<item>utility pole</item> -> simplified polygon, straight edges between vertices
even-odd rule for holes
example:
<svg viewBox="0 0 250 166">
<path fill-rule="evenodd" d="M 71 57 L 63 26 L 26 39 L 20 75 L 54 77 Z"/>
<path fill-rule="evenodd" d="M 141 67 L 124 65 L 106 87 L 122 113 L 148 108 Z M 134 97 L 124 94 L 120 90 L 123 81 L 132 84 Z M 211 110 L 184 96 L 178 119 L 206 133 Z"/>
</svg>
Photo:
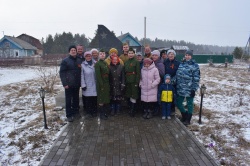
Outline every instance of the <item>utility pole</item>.
<svg viewBox="0 0 250 166">
<path fill-rule="evenodd" d="M 146 17 L 144 17 L 144 47 L 145 49 L 146 41 Z"/>
<path fill-rule="evenodd" d="M 247 55 L 245 56 L 250 56 L 250 34 L 246 45 L 241 57 L 241 62 L 243 59 L 243 57 L 246 53 Z"/>
</svg>

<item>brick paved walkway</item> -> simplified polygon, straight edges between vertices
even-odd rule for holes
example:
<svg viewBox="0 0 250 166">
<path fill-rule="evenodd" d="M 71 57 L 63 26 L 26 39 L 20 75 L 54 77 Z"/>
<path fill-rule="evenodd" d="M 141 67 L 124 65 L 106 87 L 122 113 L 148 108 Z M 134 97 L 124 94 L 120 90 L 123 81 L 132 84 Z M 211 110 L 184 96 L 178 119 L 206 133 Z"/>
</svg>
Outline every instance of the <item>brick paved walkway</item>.
<svg viewBox="0 0 250 166">
<path fill-rule="evenodd" d="M 104 165 L 110 166 L 137 165 L 157 165 L 186 166 L 190 165 L 199 166 L 208 166 L 217 165 L 212 157 L 210 157 L 201 145 L 190 133 L 186 131 L 185 127 L 174 119 L 170 120 L 161 120 L 160 116 L 149 120 L 142 119 L 140 114 L 133 118 L 129 117 L 126 113 L 115 117 L 110 117 L 109 120 L 99 120 L 99 118 L 87 119 L 81 118 L 69 124 L 56 141 L 51 149 L 46 156 L 41 165 L 45 166 L 60 165 L 72 165 L 70 166 L 93 165 L 99 166 Z"/>
</svg>

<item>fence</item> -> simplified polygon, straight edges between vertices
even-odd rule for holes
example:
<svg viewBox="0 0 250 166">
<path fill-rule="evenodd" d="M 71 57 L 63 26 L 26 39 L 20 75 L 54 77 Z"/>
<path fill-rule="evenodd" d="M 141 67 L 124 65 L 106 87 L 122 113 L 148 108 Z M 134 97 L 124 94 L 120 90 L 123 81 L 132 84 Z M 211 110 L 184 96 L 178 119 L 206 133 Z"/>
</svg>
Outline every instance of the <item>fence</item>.
<svg viewBox="0 0 250 166">
<path fill-rule="evenodd" d="M 14 66 L 31 65 L 59 65 L 61 63 L 62 59 L 63 59 L 68 55 L 62 54 L 57 54 L 53 55 L 46 55 L 42 57 L 40 56 L 35 56 L 19 58 L 0 58 L 0 66 Z"/>
</svg>

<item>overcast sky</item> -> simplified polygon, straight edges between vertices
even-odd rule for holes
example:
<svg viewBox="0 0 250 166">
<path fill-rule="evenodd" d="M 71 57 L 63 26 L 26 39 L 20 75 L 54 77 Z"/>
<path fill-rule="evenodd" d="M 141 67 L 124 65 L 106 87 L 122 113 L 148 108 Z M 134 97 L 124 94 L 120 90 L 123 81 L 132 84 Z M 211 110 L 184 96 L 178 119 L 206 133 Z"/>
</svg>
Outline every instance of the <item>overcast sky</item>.
<svg viewBox="0 0 250 166">
<path fill-rule="evenodd" d="M 130 32 L 130 34 L 140 39 L 144 37 L 144 17 L 146 17 L 146 23 L 147 27 L 146 34 L 147 38 L 156 39 L 154 38 L 173 40 L 183 40 L 198 44 L 204 44 L 226 46 L 245 46 L 250 34 L 250 0 L 122 0 L 39 0 L 0 0 L 0 39 L 3 35 L 16 36 L 25 33 L 39 39 L 45 38 L 50 34 L 54 36 L 55 33 L 70 32 L 74 34 L 78 33 L 80 34 L 84 33 L 86 37 L 93 38 L 98 24 L 104 25 L 118 36 L 122 33 Z"/>
</svg>

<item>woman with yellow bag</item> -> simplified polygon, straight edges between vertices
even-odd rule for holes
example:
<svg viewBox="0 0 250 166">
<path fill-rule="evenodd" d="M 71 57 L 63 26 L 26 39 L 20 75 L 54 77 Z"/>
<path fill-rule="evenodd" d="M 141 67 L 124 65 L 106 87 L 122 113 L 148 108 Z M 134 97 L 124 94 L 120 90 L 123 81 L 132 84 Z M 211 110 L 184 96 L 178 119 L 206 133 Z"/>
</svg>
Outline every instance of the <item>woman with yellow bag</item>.
<svg viewBox="0 0 250 166">
<path fill-rule="evenodd" d="M 170 115 L 171 109 L 171 107 L 172 103 L 176 103 L 173 101 L 175 93 L 175 90 L 173 86 L 170 81 L 170 79 L 171 79 L 169 74 L 167 74 L 164 76 L 164 80 L 163 82 L 160 86 L 158 92 L 158 98 L 159 106 L 161 103 L 162 109 L 162 117 L 163 121 L 167 116 L 167 119 L 171 119 Z"/>
</svg>

